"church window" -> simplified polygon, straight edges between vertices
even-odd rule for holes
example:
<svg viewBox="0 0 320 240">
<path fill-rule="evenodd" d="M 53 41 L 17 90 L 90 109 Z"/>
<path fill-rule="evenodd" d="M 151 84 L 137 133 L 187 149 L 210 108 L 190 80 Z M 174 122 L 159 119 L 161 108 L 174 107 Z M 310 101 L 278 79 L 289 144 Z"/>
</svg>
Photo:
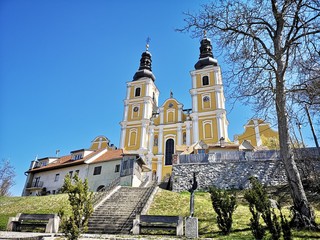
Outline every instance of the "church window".
<svg viewBox="0 0 320 240">
<path fill-rule="evenodd" d="M 129 135 L 129 146 L 132 146 L 136 145 L 137 131 L 136 129 L 131 129 Z"/>
<path fill-rule="evenodd" d="M 168 108 L 171 108 L 175 105 L 172 103 L 171 102 L 168 106 L 170 107 Z"/>
<path fill-rule="evenodd" d="M 158 136 L 156 134 L 154 137 L 154 146 L 158 146 Z"/>
<path fill-rule="evenodd" d="M 202 85 L 205 86 L 209 85 L 209 77 L 207 76 L 203 76 L 202 79 Z"/>
<path fill-rule="evenodd" d="M 174 122 L 175 120 L 175 110 L 173 109 L 168 109 L 167 114 L 167 122 Z"/>
<path fill-rule="evenodd" d="M 174 153 L 174 140 L 172 139 L 168 139 L 166 142 L 165 160 L 165 165 L 172 165 L 172 156 Z"/>
<path fill-rule="evenodd" d="M 138 86 L 135 90 L 135 97 L 136 97 L 140 96 L 141 92 L 141 88 L 139 87 Z"/>
<path fill-rule="evenodd" d="M 212 121 L 204 121 L 203 124 L 203 131 L 204 129 L 203 135 L 205 139 L 211 139 L 213 137 L 212 130 Z"/>
<path fill-rule="evenodd" d="M 100 175 L 101 173 L 102 166 L 98 166 L 94 168 L 94 171 L 93 175 Z"/>
</svg>

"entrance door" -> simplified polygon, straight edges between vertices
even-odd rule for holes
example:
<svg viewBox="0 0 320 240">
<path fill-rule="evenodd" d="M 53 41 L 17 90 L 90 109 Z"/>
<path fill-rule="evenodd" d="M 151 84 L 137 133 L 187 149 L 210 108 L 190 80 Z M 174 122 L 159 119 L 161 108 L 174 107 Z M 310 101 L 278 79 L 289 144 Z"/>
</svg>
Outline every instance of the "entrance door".
<svg viewBox="0 0 320 240">
<path fill-rule="evenodd" d="M 165 165 L 172 165 L 172 156 L 174 153 L 174 140 L 172 139 L 168 139 L 166 142 L 166 148 L 165 161 Z"/>
</svg>

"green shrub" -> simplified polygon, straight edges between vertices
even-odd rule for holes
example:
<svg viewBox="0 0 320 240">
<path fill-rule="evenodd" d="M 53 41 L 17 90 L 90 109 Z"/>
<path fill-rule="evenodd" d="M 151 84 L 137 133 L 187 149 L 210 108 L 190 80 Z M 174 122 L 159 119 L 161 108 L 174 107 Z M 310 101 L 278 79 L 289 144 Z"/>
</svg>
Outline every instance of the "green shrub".
<svg viewBox="0 0 320 240">
<path fill-rule="evenodd" d="M 232 225 L 232 216 L 237 206 L 236 205 L 236 197 L 234 194 L 230 194 L 230 195 L 225 191 L 217 189 L 213 187 L 212 186 L 209 190 L 211 197 L 212 205 L 214 210 L 217 214 L 217 221 L 219 229 L 221 230 L 224 235 L 228 235 L 231 231 Z"/>
<path fill-rule="evenodd" d="M 88 220 L 93 212 L 92 199 L 92 192 L 89 192 L 89 188 L 87 178 L 83 183 L 76 173 L 72 180 L 68 173 L 65 178 L 63 187 L 61 189 L 63 193 L 67 193 L 70 205 L 72 209 L 71 214 L 66 214 L 64 209 L 59 210 L 59 215 L 62 221 L 60 226 L 65 235 L 68 240 L 75 240 L 79 238 L 81 234 L 87 231 Z"/>
</svg>

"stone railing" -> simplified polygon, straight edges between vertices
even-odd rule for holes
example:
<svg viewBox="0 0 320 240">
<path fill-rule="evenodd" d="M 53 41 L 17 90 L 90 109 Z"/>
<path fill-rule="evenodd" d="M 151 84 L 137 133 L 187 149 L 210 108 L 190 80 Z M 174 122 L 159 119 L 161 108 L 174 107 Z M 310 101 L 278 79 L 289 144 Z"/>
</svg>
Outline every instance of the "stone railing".
<svg viewBox="0 0 320 240">
<path fill-rule="evenodd" d="M 210 163 L 226 161 L 249 161 L 272 160 L 280 160 L 280 152 L 277 150 L 262 150 L 260 151 L 254 151 L 250 152 L 246 151 L 240 151 L 220 152 L 209 154 L 201 154 L 179 155 L 175 156 L 176 160 L 173 164 L 189 164 L 196 163 L 198 164 L 205 163 L 203 164 Z M 302 148 L 300 149 L 295 149 L 294 154 L 297 159 L 300 159 L 304 157 L 318 158 L 320 157 L 320 153 L 319 149 L 315 148 Z"/>
</svg>

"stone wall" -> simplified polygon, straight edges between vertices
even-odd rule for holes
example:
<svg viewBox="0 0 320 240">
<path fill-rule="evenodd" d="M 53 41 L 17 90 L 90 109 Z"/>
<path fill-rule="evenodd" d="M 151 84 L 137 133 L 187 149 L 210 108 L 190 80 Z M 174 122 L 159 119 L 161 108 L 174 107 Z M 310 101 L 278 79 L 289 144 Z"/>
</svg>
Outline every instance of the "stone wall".
<svg viewBox="0 0 320 240">
<path fill-rule="evenodd" d="M 198 185 L 198 189 L 206 189 L 210 186 L 215 186 L 224 189 L 243 189 L 248 187 L 249 183 L 248 177 L 255 176 L 265 185 L 271 186 L 288 183 L 286 177 L 282 161 L 279 159 L 265 160 L 259 159 L 260 160 L 249 159 L 238 160 L 210 161 L 210 155 L 207 162 L 202 161 L 195 163 L 178 162 L 173 165 L 172 174 L 172 185 L 173 191 L 179 192 L 188 190 L 191 186 L 190 182 L 193 178 L 193 173 L 196 172 Z M 308 171 L 311 169 L 316 172 L 320 175 L 320 163 L 319 158 L 308 159 L 308 164 L 305 164 L 306 160 L 296 162 L 301 173 L 301 177 L 305 176 Z M 306 169 L 306 165 L 310 169 Z"/>
</svg>

